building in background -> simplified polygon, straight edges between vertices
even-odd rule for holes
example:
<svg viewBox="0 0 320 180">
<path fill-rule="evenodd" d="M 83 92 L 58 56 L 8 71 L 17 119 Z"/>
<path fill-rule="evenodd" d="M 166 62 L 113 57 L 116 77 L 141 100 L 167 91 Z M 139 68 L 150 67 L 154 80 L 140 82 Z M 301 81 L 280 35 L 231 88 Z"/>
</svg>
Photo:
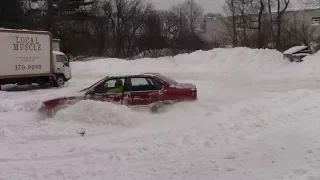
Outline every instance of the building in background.
<svg viewBox="0 0 320 180">
<path fill-rule="evenodd" d="M 316 8 L 300 9 L 291 9 L 286 11 L 283 16 L 282 21 L 288 32 L 288 34 L 295 33 L 290 39 L 290 41 L 295 41 L 303 45 L 307 45 L 312 41 L 318 41 L 320 38 L 320 7 L 314 7 Z M 205 19 L 205 25 L 203 30 L 201 34 L 202 39 L 206 42 L 212 44 L 216 46 L 224 47 L 232 45 L 232 17 L 209 17 Z M 242 18 L 237 17 L 236 28 L 238 36 L 244 33 L 249 37 L 250 29 L 243 33 L 243 27 L 245 26 L 241 20 Z M 275 24 L 275 20 L 277 15 L 276 12 L 272 14 L 274 20 L 272 24 Z M 264 18 L 269 19 L 269 14 L 265 14 Z M 253 19 L 257 17 L 257 15 L 253 15 L 249 18 Z M 269 23 L 267 26 L 271 28 Z"/>
</svg>

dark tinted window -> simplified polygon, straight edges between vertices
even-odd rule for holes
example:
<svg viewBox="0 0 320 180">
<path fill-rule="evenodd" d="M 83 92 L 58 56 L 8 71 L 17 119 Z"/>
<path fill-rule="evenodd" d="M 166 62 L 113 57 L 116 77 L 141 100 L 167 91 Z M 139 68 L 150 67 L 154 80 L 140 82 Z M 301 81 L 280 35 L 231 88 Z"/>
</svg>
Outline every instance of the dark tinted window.
<svg viewBox="0 0 320 180">
<path fill-rule="evenodd" d="M 156 80 L 152 78 L 146 78 L 150 81 L 148 82 L 151 82 L 152 86 L 155 86 L 153 88 L 156 90 L 161 90 L 163 88 L 163 84 Z"/>
</svg>

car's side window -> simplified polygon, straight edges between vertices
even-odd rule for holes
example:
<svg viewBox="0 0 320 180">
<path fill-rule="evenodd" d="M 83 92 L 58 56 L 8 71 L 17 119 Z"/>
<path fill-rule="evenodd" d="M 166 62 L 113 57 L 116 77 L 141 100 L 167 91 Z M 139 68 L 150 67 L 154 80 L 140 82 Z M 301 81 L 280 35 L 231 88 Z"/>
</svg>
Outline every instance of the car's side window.
<svg viewBox="0 0 320 180">
<path fill-rule="evenodd" d="M 126 91 L 146 91 L 159 90 L 159 85 L 152 84 L 157 82 L 152 82 L 154 81 L 149 78 L 139 77 L 135 78 L 129 78 Z"/>
<path fill-rule="evenodd" d="M 152 78 L 147 78 L 150 83 L 152 84 L 153 88 L 153 89 L 157 90 L 161 90 L 162 89 L 164 85 L 160 82 Z"/>
<path fill-rule="evenodd" d="M 124 79 L 114 79 L 107 81 L 103 84 L 105 84 L 105 87 L 110 88 L 115 88 L 117 85 L 117 80 L 120 86 L 120 80 L 121 82 L 121 86 L 125 85 L 124 84 Z"/>
<path fill-rule="evenodd" d="M 145 79 L 147 78 L 131 78 L 131 85 L 135 87 L 138 86 L 148 86 L 149 84 L 147 80 Z"/>
<path fill-rule="evenodd" d="M 114 79 L 108 80 L 98 86 L 97 87 L 95 90 L 96 93 L 123 93 L 124 83 L 125 79 L 123 78 L 118 78 Z"/>
</svg>

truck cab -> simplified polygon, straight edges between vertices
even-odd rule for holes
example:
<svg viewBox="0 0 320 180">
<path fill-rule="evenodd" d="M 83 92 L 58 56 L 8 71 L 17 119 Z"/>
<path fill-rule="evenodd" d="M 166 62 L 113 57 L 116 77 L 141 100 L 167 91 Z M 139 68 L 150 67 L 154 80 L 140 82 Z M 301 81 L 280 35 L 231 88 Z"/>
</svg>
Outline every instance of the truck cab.
<svg viewBox="0 0 320 180">
<path fill-rule="evenodd" d="M 71 69 L 69 60 L 66 55 L 62 52 L 58 51 L 53 51 L 53 66 L 52 64 L 53 71 L 56 76 L 54 77 L 56 78 L 54 82 L 56 86 L 60 87 L 61 86 L 67 81 L 71 79 Z"/>
</svg>

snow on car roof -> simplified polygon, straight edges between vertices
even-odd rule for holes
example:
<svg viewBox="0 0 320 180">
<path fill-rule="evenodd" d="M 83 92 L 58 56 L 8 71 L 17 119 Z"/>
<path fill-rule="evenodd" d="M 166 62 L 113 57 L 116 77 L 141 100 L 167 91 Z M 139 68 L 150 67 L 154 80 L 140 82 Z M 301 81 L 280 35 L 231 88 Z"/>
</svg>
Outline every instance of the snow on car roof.
<svg viewBox="0 0 320 180">
<path fill-rule="evenodd" d="M 302 50 L 308 47 L 306 46 L 296 46 L 292 47 L 287 50 L 282 53 L 284 54 L 292 54 Z"/>
<path fill-rule="evenodd" d="M 134 76 L 138 76 L 145 75 L 154 76 L 160 73 L 147 72 L 149 73 L 131 73 L 125 72 L 123 73 L 114 73 L 107 75 L 110 77 L 119 77 Z"/>
</svg>

